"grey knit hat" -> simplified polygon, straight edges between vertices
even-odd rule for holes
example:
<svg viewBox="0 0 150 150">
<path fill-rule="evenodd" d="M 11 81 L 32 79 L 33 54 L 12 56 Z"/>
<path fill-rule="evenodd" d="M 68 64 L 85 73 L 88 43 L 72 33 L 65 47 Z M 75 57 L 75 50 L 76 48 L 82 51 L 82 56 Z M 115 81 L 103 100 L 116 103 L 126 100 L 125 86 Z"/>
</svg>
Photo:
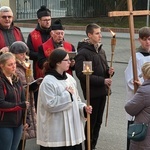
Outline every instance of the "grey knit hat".
<svg viewBox="0 0 150 150">
<path fill-rule="evenodd" d="M 23 42 L 21 41 L 17 41 L 13 43 L 10 47 L 9 51 L 13 53 L 14 54 L 24 53 L 29 51 L 29 50 L 28 46 Z"/>
</svg>

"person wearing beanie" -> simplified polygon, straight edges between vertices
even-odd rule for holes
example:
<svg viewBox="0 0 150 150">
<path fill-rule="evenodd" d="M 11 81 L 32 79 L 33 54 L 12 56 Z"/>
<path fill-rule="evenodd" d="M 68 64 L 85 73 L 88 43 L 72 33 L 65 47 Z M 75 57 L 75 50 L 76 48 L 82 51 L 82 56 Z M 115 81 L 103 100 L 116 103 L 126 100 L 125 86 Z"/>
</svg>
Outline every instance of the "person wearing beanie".
<svg viewBox="0 0 150 150">
<path fill-rule="evenodd" d="M 149 62 L 150 62 L 150 27 L 146 27 L 146 26 L 139 29 L 139 38 L 138 38 L 140 45 L 137 49 L 136 54 L 137 71 L 137 76 L 141 83 L 145 82 L 144 81 L 142 74 L 142 70 L 141 69 L 144 63 Z M 128 101 L 133 97 L 134 93 L 133 75 L 132 66 L 132 58 L 130 58 L 127 68 L 126 68 L 124 73 L 125 73 L 126 92 L 126 101 Z M 133 117 L 127 113 L 126 117 L 127 119 L 127 130 L 129 126 L 129 125 L 133 123 L 134 121 L 134 117 Z M 130 139 L 127 139 L 127 150 L 129 150 L 130 144 Z M 145 150 L 145 147 L 144 148 Z"/>
<path fill-rule="evenodd" d="M 30 64 L 28 61 L 29 58 L 28 57 L 26 54 L 28 53 L 28 47 L 24 42 L 20 41 L 15 41 L 10 47 L 9 51 L 15 55 L 16 61 L 16 73 L 17 75 L 20 79 L 24 87 L 25 93 L 27 92 L 25 87 L 26 87 L 27 84 L 26 71 L 28 68 Z M 37 86 L 31 89 L 30 87 L 29 90 L 29 100 L 30 105 L 27 111 L 27 121 L 24 125 L 24 129 L 27 129 L 23 132 L 25 132 L 25 138 L 24 140 L 34 138 L 36 137 L 36 126 L 35 128 L 36 121 L 35 117 L 36 118 L 34 102 L 34 97 L 33 95 L 34 91 L 38 88 L 38 84 Z M 17 150 L 22 150 L 22 146 L 23 142 L 24 141 L 21 139 Z M 31 74 L 29 81 L 30 82 L 34 81 L 34 79 Z"/>
<path fill-rule="evenodd" d="M 20 41 L 17 41 L 15 42 L 10 46 L 10 50 L 9 51 L 14 54 L 26 53 L 25 54 L 25 56 L 28 51 L 28 48 L 26 44 L 24 42 Z"/>
<path fill-rule="evenodd" d="M 56 20 L 52 23 L 51 28 L 52 29 L 51 34 L 51 38 L 41 45 L 38 49 L 38 66 L 42 69 L 43 69 L 43 65 L 52 51 L 56 48 L 61 47 L 63 47 L 66 51 L 71 52 L 75 52 L 75 50 L 74 46 L 70 43 L 64 40 L 64 34 L 65 36 L 64 27 L 62 25 L 61 20 L 57 19 L 59 20 Z M 71 59 L 71 62 L 69 70 L 67 72 L 72 75 L 72 70 L 74 70 L 74 67 L 75 63 L 74 59 Z"/>
<path fill-rule="evenodd" d="M 9 47 L 13 42 L 18 41 L 25 41 L 23 35 L 19 27 L 14 26 L 13 19 L 13 13 L 10 7 L 6 6 L 2 6 L 1 8 L 0 6 L 0 41 L 1 39 L 0 46 L 0 53 L 3 53 L 9 51 Z"/>
<path fill-rule="evenodd" d="M 42 70 L 38 67 L 37 63 L 38 57 L 38 47 L 40 46 L 50 38 L 51 26 L 51 11 L 43 5 L 43 7 L 42 5 L 38 11 L 37 10 L 37 15 L 38 21 L 37 25 L 35 29 L 29 33 L 27 40 L 27 45 L 29 48 L 29 55 L 31 60 L 33 60 L 33 75 L 35 79 L 37 79 L 44 76 L 43 75 Z M 37 104 L 37 99 L 38 91 L 34 93 L 35 99 L 35 108 Z"/>
</svg>

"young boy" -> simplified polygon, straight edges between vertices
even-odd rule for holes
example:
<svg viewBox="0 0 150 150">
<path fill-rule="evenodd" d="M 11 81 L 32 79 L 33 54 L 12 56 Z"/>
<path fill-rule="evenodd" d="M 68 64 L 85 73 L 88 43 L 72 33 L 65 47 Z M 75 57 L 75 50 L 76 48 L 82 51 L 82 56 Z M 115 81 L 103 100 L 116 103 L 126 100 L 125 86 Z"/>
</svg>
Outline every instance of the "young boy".
<svg viewBox="0 0 150 150">
<path fill-rule="evenodd" d="M 78 53 L 74 60 L 76 61 L 75 70 L 76 74 L 80 81 L 81 87 L 82 88 L 85 99 L 86 99 L 86 87 L 85 76 L 82 72 L 83 68 L 83 61 L 92 61 L 93 74 L 90 77 L 90 104 L 92 105 L 93 109 L 90 120 L 91 132 L 91 150 L 95 149 L 99 135 L 100 127 L 101 127 L 104 109 L 105 107 L 106 97 L 108 93 L 108 88 L 112 83 L 112 79 L 109 78 L 110 75 L 113 75 L 114 71 L 115 70 L 111 67 L 110 69 L 107 63 L 105 52 L 102 48 L 101 39 L 102 38 L 101 31 L 101 27 L 94 23 L 92 23 L 86 26 L 86 33 L 88 38 L 84 39 L 83 41 L 78 43 L 78 49 L 77 47 Z M 85 150 L 87 150 L 87 139 L 85 142 Z M 85 135 L 87 132 L 86 133 L 87 128 L 87 124 L 85 127 Z"/>
<path fill-rule="evenodd" d="M 141 84 L 144 80 L 143 80 L 141 68 L 144 63 L 146 62 L 150 62 L 150 28 L 148 27 L 141 27 L 143 28 L 139 29 L 139 37 L 138 39 L 140 43 L 141 44 L 139 48 L 137 48 L 136 56 L 137 68 L 137 73 L 139 81 L 140 79 Z M 126 100 L 128 101 L 134 94 L 133 76 L 132 65 L 132 59 L 130 58 L 128 65 L 125 71 L 125 78 L 126 84 L 127 96 Z M 133 123 L 134 118 L 131 116 L 127 114 L 128 126 Z M 129 150 L 129 146 L 130 142 L 127 138 L 127 150 Z"/>
</svg>

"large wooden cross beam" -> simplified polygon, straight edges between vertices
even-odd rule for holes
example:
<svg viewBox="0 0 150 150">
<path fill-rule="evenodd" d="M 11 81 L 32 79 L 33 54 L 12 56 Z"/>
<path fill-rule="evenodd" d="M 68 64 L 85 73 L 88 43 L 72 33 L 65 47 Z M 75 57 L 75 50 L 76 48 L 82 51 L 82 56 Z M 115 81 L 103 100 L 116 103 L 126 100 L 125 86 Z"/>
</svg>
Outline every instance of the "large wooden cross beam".
<svg viewBox="0 0 150 150">
<path fill-rule="evenodd" d="M 108 16 L 111 17 L 126 16 L 130 17 L 129 18 L 129 26 L 130 36 L 131 50 L 132 60 L 133 74 L 133 78 L 134 80 L 138 80 L 137 71 L 136 55 L 135 52 L 134 32 L 134 23 L 133 16 L 149 15 L 150 15 L 150 11 L 148 10 L 133 11 L 132 0 L 127 0 L 128 6 L 128 11 L 118 11 L 108 12 Z M 135 93 L 138 87 L 138 85 L 136 84 L 134 84 L 134 91 Z"/>
</svg>

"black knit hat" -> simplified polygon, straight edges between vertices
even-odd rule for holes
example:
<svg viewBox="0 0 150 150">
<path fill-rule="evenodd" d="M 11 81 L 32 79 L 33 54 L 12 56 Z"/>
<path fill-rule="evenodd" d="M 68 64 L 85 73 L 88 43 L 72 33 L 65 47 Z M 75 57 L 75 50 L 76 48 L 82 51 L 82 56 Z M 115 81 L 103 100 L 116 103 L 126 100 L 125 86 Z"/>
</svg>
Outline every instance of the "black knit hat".
<svg viewBox="0 0 150 150">
<path fill-rule="evenodd" d="M 13 43 L 10 47 L 9 51 L 14 54 L 16 54 L 28 52 L 28 50 L 29 50 L 27 45 L 23 42 L 21 41 L 17 41 Z"/>
<path fill-rule="evenodd" d="M 53 30 L 64 30 L 64 28 L 61 23 L 61 20 L 57 19 L 59 20 L 56 20 L 52 23 L 51 28 Z"/>
<path fill-rule="evenodd" d="M 37 18 L 39 19 L 44 16 L 51 16 L 51 12 L 48 8 L 47 9 L 45 5 L 40 6 L 42 7 L 37 11 Z"/>
</svg>

